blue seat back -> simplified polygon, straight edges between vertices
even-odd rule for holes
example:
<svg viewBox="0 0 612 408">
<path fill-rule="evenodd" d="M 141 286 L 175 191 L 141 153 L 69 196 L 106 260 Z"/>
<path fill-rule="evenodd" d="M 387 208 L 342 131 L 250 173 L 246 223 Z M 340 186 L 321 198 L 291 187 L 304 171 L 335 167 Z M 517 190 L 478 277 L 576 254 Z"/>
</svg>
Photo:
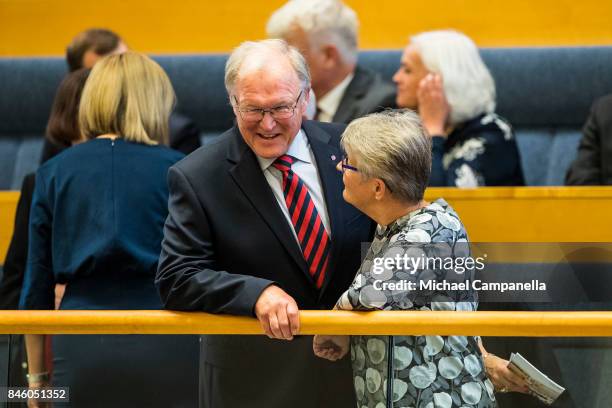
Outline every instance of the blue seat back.
<svg viewBox="0 0 612 408">
<path fill-rule="evenodd" d="M 581 129 L 593 100 L 612 91 L 612 47 L 562 47 L 558 48 L 484 48 L 481 53 L 495 80 L 497 91 L 497 112 L 508 119 L 515 128 L 525 176 L 528 185 L 561 185 L 567 168 L 575 156 Z M 18 189 L 24 174 L 37 168 L 44 130 L 56 89 L 67 69 L 63 58 L 0 58 L 0 189 Z M 177 110 L 193 119 L 201 130 L 202 141 L 206 144 L 233 124 L 233 115 L 224 86 L 224 67 L 228 56 L 223 54 L 199 54 L 154 57 L 167 72 L 174 86 L 178 101 Z M 390 80 L 399 65 L 402 50 L 361 51 L 359 60 L 362 65 L 379 72 Z"/>
</svg>

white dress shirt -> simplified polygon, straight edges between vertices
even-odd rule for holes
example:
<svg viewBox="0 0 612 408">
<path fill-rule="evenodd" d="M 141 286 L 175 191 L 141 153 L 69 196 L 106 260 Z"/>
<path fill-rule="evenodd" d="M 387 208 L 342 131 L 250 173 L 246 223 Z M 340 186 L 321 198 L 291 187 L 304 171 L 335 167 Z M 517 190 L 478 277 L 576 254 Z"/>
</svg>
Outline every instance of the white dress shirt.
<svg viewBox="0 0 612 408">
<path fill-rule="evenodd" d="M 290 146 L 286 154 L 298 159 L 293 164 L 291 168 L 298 176 L 306 186 L 308 190 L 328 235 L 331 239 L 331 232 L 327 210 L 320 179 L 313 154 L 310 148 L 309 143 L 302 129 L 300 129 Z M 271 165 L 276 160 L 257 157 L 263 173 L 275 196 L 276 200 L 292 230 L 295 238 L 299 246 L 299 241 L 291 220 L 288 209 L 286 205 L 282 187 L 282 172 Z"/>
<path fill-rule="evenodd" d="M 337 110 L 347 88 L 354 76 L 352 72 L 346 78 L 324 96 L 317 101 L 317 106 L 320 112 L 319 111 L 318 121 L 325 122 L 331 122 Z"/>
</svg>

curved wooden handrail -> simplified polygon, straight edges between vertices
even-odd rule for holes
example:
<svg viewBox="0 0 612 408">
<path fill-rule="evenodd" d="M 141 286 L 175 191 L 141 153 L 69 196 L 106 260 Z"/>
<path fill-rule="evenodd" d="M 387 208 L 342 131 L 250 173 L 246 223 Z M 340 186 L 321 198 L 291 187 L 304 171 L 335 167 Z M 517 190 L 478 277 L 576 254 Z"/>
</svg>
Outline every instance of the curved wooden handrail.
<svg viewBox="0 0 612 408">
<path fill-rule="evenodd" d="M 301 311 L 300 315 L 301 323 L 301 334 L 422 335 L 467 335 L 541 337 L 612 337 L 612 312 L 499 312 L 387 311 L 365 312 L 333 311 Z M 0 334 L 239 334 L 252 335 L 263 334 L 258 322 L 253 318 L 211 314 L 197 312 L 148 311 L 0 311 Z"/>
</svg>

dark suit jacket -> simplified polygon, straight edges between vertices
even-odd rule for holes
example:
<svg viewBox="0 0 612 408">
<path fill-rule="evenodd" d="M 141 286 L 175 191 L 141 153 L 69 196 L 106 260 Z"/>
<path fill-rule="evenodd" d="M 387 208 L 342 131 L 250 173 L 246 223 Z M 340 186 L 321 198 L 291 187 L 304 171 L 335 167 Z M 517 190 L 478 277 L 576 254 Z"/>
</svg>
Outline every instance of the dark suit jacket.
<svg viewBox="0 0 612 408">
<path fill-rule="evenodd" d="M 165 306 L 170 309 L 192 310 L 253 316 L 254 306 L 263 289 L 274 282 L 295 299 L 300 309 L 330 309 L 352 281 L 360 262 L 360 243 L 370 240 L 371 221 L 342 199 L 342 180 L 335 167 L 341 156 L 338 143 L 343 126 L 307 121 L 303 126 L 315 158 L 328 210 L 331 227 L 331 257 L 327 275 L 321 291 L 316 290 L 299 247 L 254 154 L 244 142 L 236 126 L 225 133 L 219 142 L 198 150 L 171 168 L 169 172 L 169 211 L 156 282 Z M 205 336 L 202 342 L 202 403 L 206 407 L 354 407 L 350 368 L 346 359 L 341 363 L 332 363 L 316 358 L 312 352 L 311 337 L 301 336 L 290 342 L 274 340 L 261 336 Z"/>
<path fill-rule="evenodd" d="M 342 99 L 334 116 L 332 121 L 339 123 L 348 123 L 353 120 L 373 112 L 381 111 L 385 108 L 396 108 L 396 90 L 394 85 L 384 80 L 379 74 L 367 69 L 357 66 L 355 70 L 353 78 L 346 89 Z"/>
<path fill-rule="evenodd" d="M 187 155 L 194 151 L 201 146 L 200 135 L 199 129 L 191 119 L 175 111 L 169 118 L 169 146 L 173 149 L 177 150 Z"/>
<path fill-rule="evenodd" d="M 588 119 L 583 129 L 583 136 L 578 149 L 578 153 L 577 157 L 569 169 L 565 180 L 567 185 L 612 185 L 612 94 L 603 97 L 595 101 L 593 105 Z"/>
</svg>

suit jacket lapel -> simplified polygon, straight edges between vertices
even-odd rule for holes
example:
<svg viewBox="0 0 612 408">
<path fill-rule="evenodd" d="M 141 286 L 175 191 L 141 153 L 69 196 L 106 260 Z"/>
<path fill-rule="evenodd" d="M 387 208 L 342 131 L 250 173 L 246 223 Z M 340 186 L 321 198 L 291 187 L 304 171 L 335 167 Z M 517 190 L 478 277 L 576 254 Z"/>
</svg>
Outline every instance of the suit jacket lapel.
<svg viewBox="0 0 612 408">
<path fill-rule="evenodd" d="M 233 140 L 229 147 L 227 159 L 236 165 L 230 168 L 230 174 L 250 202 L 267 224 L 304 274 L 311 280 L 305 260 L 286 219 L 278 205 L 273 193 L 262 172 L 259 163 L 251 150 L 244 142 L 237 128 L 233 127 L 231 136 Z"/>
<path fill-rule="evenodd" d="M 347 123 L 356 116 L 356 112 L 359 111 L 360 106 L 359 103 L 366 93 L 370 85 L 371 77 L 365 72 L 361 68 L 357 67 L 353 78 L 347 87 L 340 103 L 333 118 L 333 122 L 342 123 Z"/>
<path fill-rule="evenodd" d="M 341 193 L 343 189 L 342 179 L 339 175 L 336 165 L 342 158 L 342 154 L 340 150 L 330 143 L 331 136 L 310 121 L 304 121 L 303 127 L 308 139 L 315 158 L 323 192 L 327 206 L 328 217 L 330 222 L 331 234 L 331 247 L 330 258 L 324 283 L 320 291 L 319 296 L 323 294 L 331 275 L 329 272 L 334 270 L 344 233 L 344 224 L 342 221 L 341 209 L 343 205 L 343 199 Z"/>
</svg>

